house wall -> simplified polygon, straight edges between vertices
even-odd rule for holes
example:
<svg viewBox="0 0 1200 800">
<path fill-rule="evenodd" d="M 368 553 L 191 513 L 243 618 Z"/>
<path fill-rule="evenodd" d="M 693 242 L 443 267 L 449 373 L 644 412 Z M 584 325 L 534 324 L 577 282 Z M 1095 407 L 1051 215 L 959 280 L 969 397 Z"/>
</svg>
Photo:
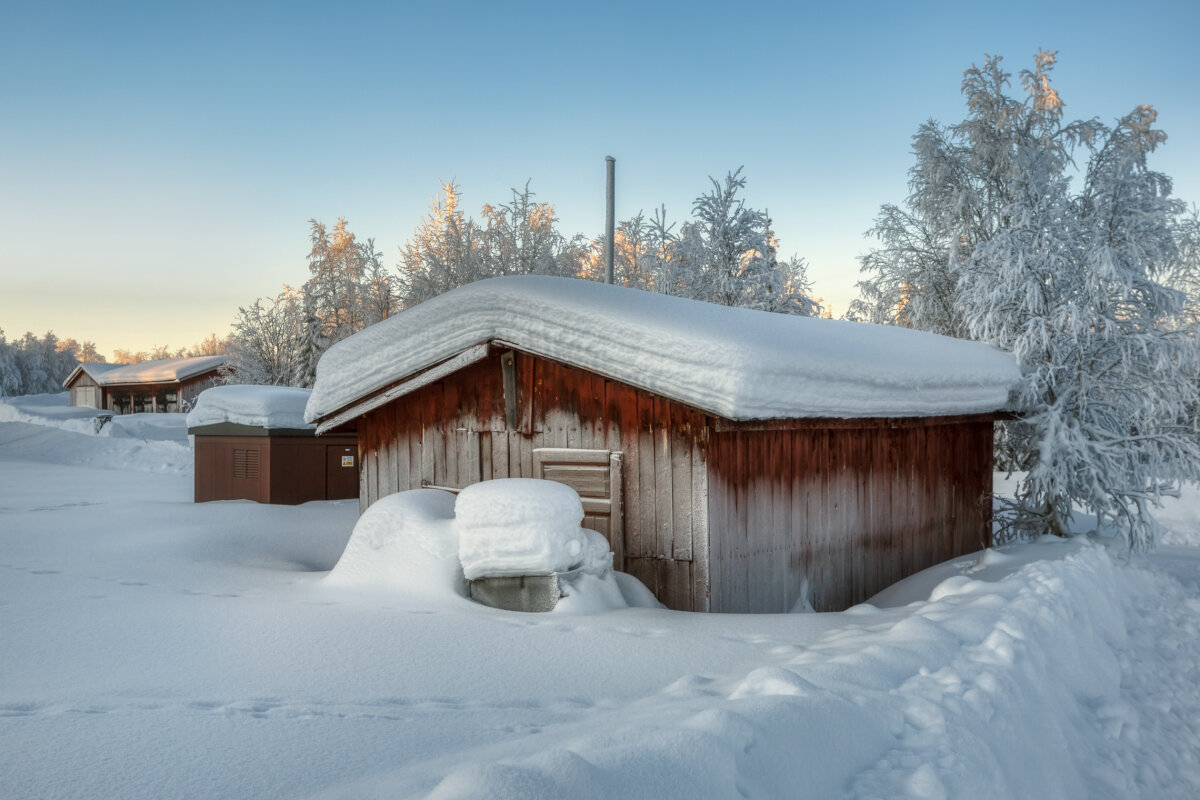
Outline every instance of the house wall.
<svg viewBox="0 0 1200 800">
<path fill-rule="evenodd" d="M 356 437 L 352 435 L 327 435 L 318 437 L 270 437 L 271 466 L 269 502 L 277 504 L 297 504 L 314 500 L 352 499 L 356 497 L 359 483 L 357 445 Z M 342 467 L 334 457 L 344 452 L 354 458 L 354 467 Z M 337 480 L 345 470 L 345 480 Z"/>
<path fill-rule="evenodd" d="M 153 383 L 114 385 L 101 387 L 100 408 L 124 413 L 122 403 L 128 405 L 128 397 L 137 394 L 158 395 L 174 395 L 174 401 L 168 401 L 165 396 L 155 404 L 157 412 L 183 412 L 190 409 L 201 392 L 219 384 L 219 374 L 216 370 L 176 383 Z M 74 404 L 74 390 L 72 390 L 72 403 Z M 82 378 L 75 383 L 82 384 Z"/>
<path fill-rule="evenodd" d="M 588 372 L 520 352 L 515 357 L 516 402 L 512 427 L 506 421 L 501 353 L 495 351 L 485 359 L 366 414 L 357 421 L 362 462 L 360 500 L 363 509 L 389 493 L 430 485 L 460 488 L 481 480 L 508 477 L 535 477 L 534 448 L 575 448 L 619 451 L 622 455 L 623 535 L 610 538 L 617 568 L 637 576 L 670 608 L 706 611 L 708 529 L 705 457 L 707 418 L 697 411 Z M 585 523 L 608 535 L 607 528 L 589 519 Z"/>
<path fill-rule="evenodd" d="M 102 400 L 100 387 L 86 372 L 80 371 L 69 387 L 70 396 L 69 405 L 74 406 L 102 408 Z"/>
<path fill-rule="evenodd" d="M 200 393 L 209 388 L 219 384 L 219 373 L 215 371 L 192 377 L 181 382 L 178 390 L 181 406 L 180 411 L 187 410 L 194 406 L 196 399 Z"/>
<path fill-rule="evenodd" d="M 947 559 L 988 546 L 991 526 L 992 424 L 989 419 L 815 420 L 795 429 L 714 431 L 709 439 L 708 476 L 711 610 L 727 612 L 784 612 L 794 607 L 806 578 L 809 599 L 817 610 L 839 610 L 863 601 L 897 580 Z"/>
<path fill-rule="evenodd" d="M 264 436 L 206 436 L 196 435 L 194 443 L 194 502 L 218 500 L 245 499 L 263 503 L 270 502 L 271 451 L 269 438 Z M 235 470 L 235 464 L 241 464 L 240 468 Z"/>
<path fill-rule="evenodd" d="M 220 436 L 196 434 L 195 439 L 194 499 L 198 503 L 214 500 L 245 499 L 263 503 L 292 505 L 316 500 L 349 499 L 355 497 L 358 484 L 358 466 L 356 438 L 353 434 L 321 436 L 270 436 L 266 435 Z M 355 466 L 341 467 L 339 457 L 343 452 L 355 455 Z"/>
</svg>

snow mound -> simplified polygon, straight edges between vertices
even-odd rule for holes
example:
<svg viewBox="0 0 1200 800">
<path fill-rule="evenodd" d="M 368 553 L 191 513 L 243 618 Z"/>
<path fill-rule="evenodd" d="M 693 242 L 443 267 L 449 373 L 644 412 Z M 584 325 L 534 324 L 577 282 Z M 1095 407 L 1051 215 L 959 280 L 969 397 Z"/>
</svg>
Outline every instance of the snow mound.
<svg viewBox="0 0 1200 800">
<path fill-rule="evenodd" d="M 87 407 L 69 406 L 69 392 L 0 398 L 0 459 L 13 461 L 23 459 L 40 463 L 85 466 L 123 471 L 176 473 L 189 474 L 193 469 L 193 453 L 187 434 L 184 415 L 143 413 L 116 416 Z"/>
<path fill-rule="evenodd" d="M 187 426 L 191 428 L 226 422 L 271 429 L 294 429 L 315 428 L 304 420 L 304 410 L 311 393 L 309 389 L 275 386 L 241 385 L 225 385 L 209 388 L 200 394 L 193 409 L 187 416 Z"/>
<path fill-rule="evenodd" d="M 496 340 L 508 347 L 577 366 L 730 419 L 933 416 L 990 412 L 1006 407 L 1010 388 L 1021 380 L 1014 357 L 990 346 L 897 327 L 793 316 L 717 305 L 607 284 L 544 276 L 508 276 L 472 283 L 423 302 L 334 345 L 322 356 L 305 417 L 316 422 L 367 395 L 484 342 Z"/>
<path fill-rule="evenodd" d="M 380 499 L 360 517 L 339 561 L 325 579 L 326 585 L 408 595 L 416 607 L 443 606 L 468 597 L 467 579 L 484 575 L 518 575 L 559 573 L 563 594 L 553 612 L 571 615 L 593 614 L 632 607 L 662 608 L 651 592 L 634 577 L 612 571 L 612 555 L 603 536 L 579 526 L 583 510 L 575 491 L 561 484 L 527 479 L 505 479 L 473 484 L 457 496 L 442 490 L 424 489 L 401 492 Z"/>
<path fill-rule="evenodd" d="M 424 599 L 449 601 L 466 596 L 466 584 L 458 558 L 457 534 L 453 526 L 455 497 L 451 492 L 431 489 L 420 489 L 393 494 L 380 499 L 366 510 L 356 524 L 343 554 L 325 581 L 331 586 L 377 587 L 418 595 Z"/>
<path fill-rule="evenodd" d="M 511 478 L 480 482 L 463 489 L 454 505 L 459 539 L 459 555 L 466 578 L 541 575 L 578 570 L 599 573 L 611 568 L 612 556 L 606 539 L 598 533 L 579 527 L 583 517 L 582 503 L 575 491 L 564 484 L 537 479 Z"/>
</svg>

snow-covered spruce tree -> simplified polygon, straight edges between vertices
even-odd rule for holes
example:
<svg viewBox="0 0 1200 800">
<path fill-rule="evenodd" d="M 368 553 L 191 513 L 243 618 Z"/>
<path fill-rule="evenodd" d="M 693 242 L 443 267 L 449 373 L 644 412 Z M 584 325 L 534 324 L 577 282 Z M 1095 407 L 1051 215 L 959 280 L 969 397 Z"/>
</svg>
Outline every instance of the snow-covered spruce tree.
<svg viewBox="0 0 1200 800">
<path fill-rule="evenodd" d="M 322 324 L 317 315 L 315 303 L 310 294 L 304 293 L 300 301 L 300 322 L 299 347 L 293 367 L 291 385 L 308 389 L 314 385 L 317 364 L 321 356 L 330 344 L 325 337 Z"/>
<path fill-rule="evenodd" d="M 747 207 L 739 193 L 747 185 L 740 169 L 727 175 L 723 183 L 711 178 L 712 188 L 693 202 L 693 218 L 681 226 L 678 236 L 665 218 L 665 209 L 658 210 L 647 224 L 639 217 L 620 226 L 625 236 L 617 236 L 618 254 L 623 240 L 629 245 L 631 233 L 637 233 L 636 261 L 627 265 L 623 275 L 627 283 L 665 293 L 719 304 L 810 316 L 819 312 L 820 306 L 812 297 L 804 259 L 779 260 L 777 253 L 778 245 L 767 213 Z"/>
<path fill-rule="evenodd" d="M 21 376 L 17 366 L 15 348 L 7 342 L 4 332 L 0 328 L 0 397 L 17 395 L 21 394 Z"/>
<path fill-rule="evenodd" d="M 1096 123 L 1079 124 L 1078 142 L 1099 141 L 1089 162 L 1081 193 L 1072 195 L 1062 126 L 1029 125 L 1015 131 L 1008 151 L 991 161 L 1003 164 L 998 228 L 961 258 L 957 305 L 971 335 L 1014 351 L 1026 375 L 1016 401 L 1025 416 L 1018 433 L 1026 472 L 1007 517 L 1015 533 L 1065 533 L 1075 505 L 1081 505 L 1124 534 L 1133 549 L 1152 544 L 1155 524 L 1148 509 L 1200 470 L 1200 449 L 1184 423 L 1196 400 L 1197 344 L 1195 330 L 1176 325 L 1185 298 L 1159 282 L 1180 256 L 1175 224 L 1185 209 L 1169 195 L 1170 181 L 1147 167 L 1147 156 L 1166 137 L 1153 127 L 1155 111 L 1141 106 L 1109 130 Z M 1023 71 L 1022 81 L 1035 108 L 1058 116 L 1062 104 L 1048 86 L 1045 71 L 1053 62 L 1053 54 L 1040 54 L 1035 72 Z M 980 116 L 1005 104 L 991 93 L 1002 90 L 1004 81 L 979 81 L 986 73 L 968 71 L 971 107 Z M 983 119 L 972 119 L 971 127 L 987 127 Z"/>
</svg>

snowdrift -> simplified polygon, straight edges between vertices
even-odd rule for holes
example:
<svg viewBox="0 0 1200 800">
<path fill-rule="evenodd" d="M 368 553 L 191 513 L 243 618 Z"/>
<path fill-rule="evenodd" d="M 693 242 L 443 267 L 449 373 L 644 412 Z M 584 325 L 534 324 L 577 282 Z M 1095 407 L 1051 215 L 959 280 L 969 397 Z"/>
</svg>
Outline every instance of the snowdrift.
<svg viewBox="0 0 1200 800">
<path fill-rule="evenodd" d="M 562 577 L 563 595 L 553 612 L 572 614 L 589 614 L 631 607 L 662 608 L 650 591 L 633 576 L 613 572 L 607 541 L 598 533 L 579 527 L 584 514 L 578 495 L 569 487 L 554 482 L 528 479 L 503 479 L 476 483 L 456 495 L 442 490 L 422 489 L 396 493 L 377 500 L 359 519 L 342 556 L 325 581 L 328 586 L 389 593 L 407 597 L 413 608 L 434 608 L 465 603 L 471 608 L 483 608 L 468 601 L 467 580 L 483 576 L 538 575 L 569 572 Z"/>
<path fill-rule="evenodd" d="M 184 414 L 138 414 L 111 416 L 100 425 L 97 417 L 102 415 L 97 409 L 69 406 L 69 392 L 0 398 L 0 423 L 11 423 L 0 428 L 0 446 L 3 457 L 10 459 L 22 458 L 41 463 L 80 465 L 122 470 L 191 474 L 193 470 L 193 452 L 189 441 Z"/>
<path fill-rule="evenodd" d="M 1020 546 L 1006 556 L 962 561 L 953 568 L 959 574 L 928 586 L 929 575 L 906 588 L 911 595 L 924 580 L 930 596 L 889 611 L 866 605 L 832 616 L 843 620 L 829 634 L 777 646 L 764 654 L 763 665 L 741 674 L 684 676 L 634 707 L 593 719 L 538 745 L 458 755 L 460 765 L 431 787 L 410 783 L 412 776 L 396 774 L 354 786 L 361 796 L 384 796 L 383 787 L 430 790 L 430 798 L 671 797 L 708 798 L 753 797 L 1083 798 L 1140 796 L 1141 771 L 1129 753 L 1139 745 L 1138 715 L 1121 698 L 1122 674 L 1118 654 L 1126 645 L 1125 605 L 1145 588 L 1140 578 L 1116 567 L 1101 546 L 1061 541 Z M 992 581 L 969 576 L 974 567 L 995 568 L 1008 557 L 1012 570 L 991 572 Z M 1152 780 L 1171 781 L 1161 770 Z"/>
</svg>

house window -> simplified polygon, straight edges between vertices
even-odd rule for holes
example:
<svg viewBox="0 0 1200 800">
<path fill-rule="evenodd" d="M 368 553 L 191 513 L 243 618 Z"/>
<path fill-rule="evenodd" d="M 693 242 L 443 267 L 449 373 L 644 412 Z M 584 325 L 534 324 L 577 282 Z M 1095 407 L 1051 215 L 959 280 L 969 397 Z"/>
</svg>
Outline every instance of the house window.
<svg viewBox="0 0 1200 800">
<path fill-rule="evenodd" d="M 255 449 L 244 449 L 234 448 L 233 453 L 233 478 L 238 479 L 257 479 L 259 475 L 259 451 Z"/>
</svg>

